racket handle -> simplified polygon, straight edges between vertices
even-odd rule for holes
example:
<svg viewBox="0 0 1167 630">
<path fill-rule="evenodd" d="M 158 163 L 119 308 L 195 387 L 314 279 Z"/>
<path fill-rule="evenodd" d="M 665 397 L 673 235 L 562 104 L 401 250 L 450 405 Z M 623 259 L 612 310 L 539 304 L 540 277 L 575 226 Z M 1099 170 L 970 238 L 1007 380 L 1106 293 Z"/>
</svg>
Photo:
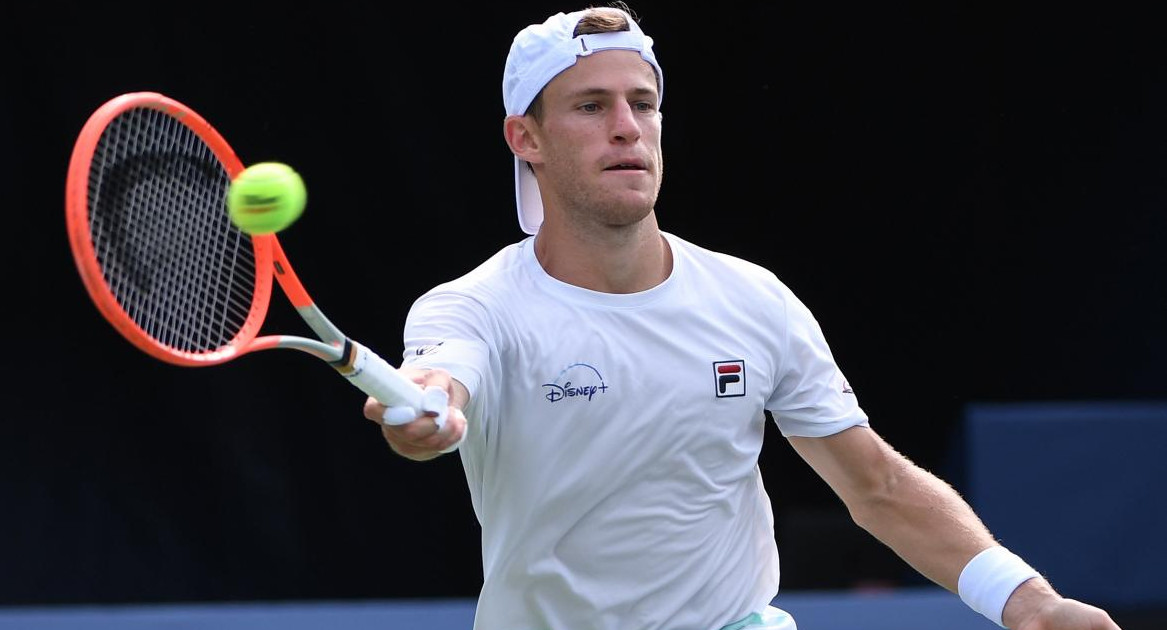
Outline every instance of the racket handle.
<svg viewBox="0 0 1167 630">
<path fill-rule="evenodd" d="M 448 410 L 448 392 L 436 387 L 422 388 L 404 375 L 379 356 L 361 344 L 351 342 L 356 350 L 352 371 L 343 375 L 357 387 L 394 411 L 385 422 L 392 424 L 405 424 L 426 413 L 436 414 L 434 419 L 440 429 L 445 424 Z"/>
</svg>

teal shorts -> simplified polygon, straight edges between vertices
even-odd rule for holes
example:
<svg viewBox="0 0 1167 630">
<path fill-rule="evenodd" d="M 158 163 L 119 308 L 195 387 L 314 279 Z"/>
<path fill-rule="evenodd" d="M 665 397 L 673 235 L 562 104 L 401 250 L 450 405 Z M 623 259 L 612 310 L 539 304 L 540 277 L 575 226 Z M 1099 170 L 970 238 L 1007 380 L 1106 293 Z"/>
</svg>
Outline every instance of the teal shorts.
<svg viewBox="0 0 1167 630">
<path fill-rule="evenodd" d="M 719 630 L 798 630 L 792 617 L 784 611 L 772 606 L 768 606 L 762 613 L 754 613 L 740 620 L 725 626 Z"/>
</svg>

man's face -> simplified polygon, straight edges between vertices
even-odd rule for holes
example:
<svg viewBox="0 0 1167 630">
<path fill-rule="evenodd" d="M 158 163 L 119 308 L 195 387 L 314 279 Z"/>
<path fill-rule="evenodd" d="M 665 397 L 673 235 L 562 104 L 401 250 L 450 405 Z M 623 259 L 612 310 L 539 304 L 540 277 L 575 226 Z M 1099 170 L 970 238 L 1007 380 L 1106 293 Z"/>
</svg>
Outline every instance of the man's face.
<svg viewBox="0 0 1167 630">
<path fill-rule="evenodd" d="M 659 192 L 663 171 L 660 137 L 661 128 L 656 77 L 651 66 L 635 51 L 609 50 L 583 57 L 549 83 L 542 92 L 543 112 L 537 131 L 541 161 L 535 166 L 540 175 L 540 188 L 547 198 L 550 212 L 560 213 L 565 220 L 614 227 L 637 223 L 651 212 Z"/>
</svg>

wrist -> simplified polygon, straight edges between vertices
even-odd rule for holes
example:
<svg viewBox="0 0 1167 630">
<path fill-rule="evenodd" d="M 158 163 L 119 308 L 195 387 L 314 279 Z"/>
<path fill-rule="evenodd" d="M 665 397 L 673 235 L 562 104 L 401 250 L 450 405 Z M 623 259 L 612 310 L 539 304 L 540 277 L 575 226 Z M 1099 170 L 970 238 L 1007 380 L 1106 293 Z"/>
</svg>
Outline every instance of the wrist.
<svg viewBox="0 0 1167 630">
<path fill-rule="evenodd" d="M 1008 628 L 1018 628 L 1027 619 L 1036 615 L 1040 614 L 1041 610 L 1061 598 L 1044 579 L 1031 579 L 1024 582 L 1016 588 L 1007 601 L 1002 614 L 1002 623 Z"/>
<path fill-rule="evenodd" d="M 966 605 L 1000 626 L 1005 627 L 1003 619 L 1005 607 L 1011 596 L 1023 583 L 1035 577 L 1039 577 L 1039 573 L 1020 558 L 1002 546 L 993 546 L 978 553 L 965 566 L 958 579 L 958 593 Z"/>
</svg>

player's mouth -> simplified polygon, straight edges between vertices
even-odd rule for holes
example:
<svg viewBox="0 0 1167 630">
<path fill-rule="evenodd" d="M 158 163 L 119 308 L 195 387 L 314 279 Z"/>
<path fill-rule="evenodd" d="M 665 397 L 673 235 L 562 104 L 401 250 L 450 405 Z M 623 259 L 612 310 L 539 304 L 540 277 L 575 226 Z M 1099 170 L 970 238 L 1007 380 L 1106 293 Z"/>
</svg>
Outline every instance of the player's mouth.
<svg viewBox="0 0 1167 630">
<path fill-rule="evenodd" d="M 605 171 L 645 171 L 647 168 L 644 162 L 639 160 L 628 160 L 624 161 L 619 161 L 604 168 Z"/>
</svg>

